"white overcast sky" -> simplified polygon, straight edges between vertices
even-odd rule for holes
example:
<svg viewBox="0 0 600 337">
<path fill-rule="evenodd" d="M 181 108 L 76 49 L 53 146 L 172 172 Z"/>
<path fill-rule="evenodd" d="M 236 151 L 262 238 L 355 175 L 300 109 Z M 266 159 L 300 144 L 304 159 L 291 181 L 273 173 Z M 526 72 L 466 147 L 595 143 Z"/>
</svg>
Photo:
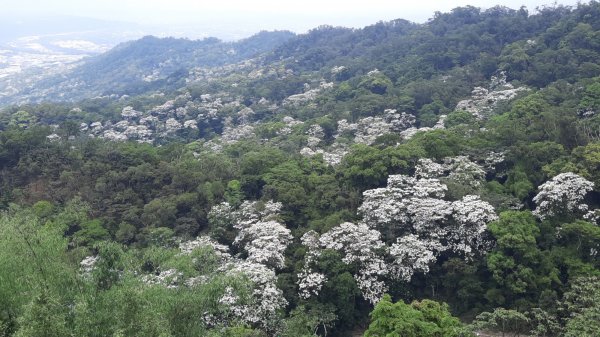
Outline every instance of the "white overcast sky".
<svg viewBox="0 0 600 337">
<path fill-rule="evenodd" d="M 458 6 L 471 5 L 484 8 L 489 8 L 499 4 L 516 9 L 525 4 L 532 12 L 537 6 L 554 4 L 554 0 L 472 0 L 458 1 L 436 0 L 414 0 L 410 1 L 390 0 L 350 0 L 340 1 L 318 0 L 214 0 L 210 1 L 202 0 L 0 0 L 0 7 L 5 14 L 16 13 L 31 15 L 72 15 L 131 22 L 143 24 L 201 24 L 236 25 L 245 29 L 256 31 L 263 29 L 287 29 L 302 33 L 321 24 L 328 24 L 336 26 L 360 27 L 380 21 L 401 18 L 416 22 L 425 22 L 436 11 L 446 12 Z M 578 0 L 560 0 L 556 3 L 567 5 L 576 5 Z"/>
</svg>

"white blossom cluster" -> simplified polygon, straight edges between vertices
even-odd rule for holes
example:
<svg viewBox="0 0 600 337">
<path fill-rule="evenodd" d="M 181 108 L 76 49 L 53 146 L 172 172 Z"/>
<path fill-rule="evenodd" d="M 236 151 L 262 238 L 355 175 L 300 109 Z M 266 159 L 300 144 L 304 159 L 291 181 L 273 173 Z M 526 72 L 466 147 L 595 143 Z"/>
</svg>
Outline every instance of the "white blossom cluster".
<svg viewBox="0 0 600 337">
<path fill-rule="evenodd" d="M 60 140 L 61 138 L 58 134 L 54 133 L 52 134 L 51 134 L 47 136 L 46 135 L 46 140 L 47 139 L 51 142 L 55 142 Z"/>
<path fill-rule="evenodd" d="M 283 123 L 285 123 L 285 126 L 280 129 L 276 132 L 277 134 L 278 135 L 283 136 L 288 135 L 292 133 L 294 127 L 304 124 L 304 122 L 297 120 L 290 116 L 285 116 L 282 120 Z"/>
<path fill-rule="evenodd" d="M 497 216 L 493 207 L 487 202 L 480 200 L 480 197 L 475 195 L 468 195 L 459 200 L 452 202 L 453 215 L 453 228 L 447 234 L 445 239 L 449 241 L 454 252 L 467 256 L 471 256 L 475 253 L 474 248 L 480 251 L 486 251 L 489 247 L 489 243 L 484 238 L 484 234 L 488 223 L 497 220 Z"/>
<path fill-rule="evenodd" d="M 302 238 L 302 244 L 309 248 L 305 258 L 305 265 L 299 275 L 299 289 L 301 297 L 307 298 L 318 294 L 326 280 L 326 275 L 314 269 L 314 264 L 324 249 L 330 249 L 340 252 L 344 263 L 358 266 L 358 270 L 354 276 L 364 298 L 375 304 L 387 289 L 386 279 L 410 281 L 415 272 L 427 273 L 431 264 L 435 262 L 439 253 L 450 251 L 468 258 L 489 248 L 485 235 L 486 225 L 498 218 L 492 206 L 473 194 L 453 202 L 444 199 L 447 187 L 437 179 L 428 176 L 444 171 L 434 164 L 432 169 L 421 168 L 421 177 L 412 177 L 404 175 L 390 175 L 387 187 L 365 191 L 359 211 L 363 218 L 361 224 L 343 223 L 320 236 L 314 231 L 307 232 Z M 388 242 L 395 242 L 389 245 L 385 244 L 382 237 Z"/>
<path fill-rule="evenodd" d="M 304 124 L 304 122 L 297 120 L 290 116 L 286 116 L 281 120 L 289 127 L 295 127 L 295 126 Z"/>
<path fill-rule="evenodd" d="M 594 184 L 586 179 L 572 172 L 568 172 L 559 174 L 543 184 L 538 188 L 539 192 L 533 199 L 537 206 L 533 213 L 539 218 L 543 220 L 560 214 L 569 213 L 575 214 L 588 212 L 589 206 L 582 202 L 587 193 L 593 190 Z"/>
<path fill-rule="evenodd" d="M 222 227 L 232 227 L 238 230 L 238 234 L 234 240 L 234 244 L 242 248 L 248 255 L 247 261 L 255 263 L 260 263 L 273 268 L 283 268 L 285 260 L 284 253 L 292 238 L 290 230 L 277 221 L 282 207 L 281 203 L 270 201 L 263 203 L 255 201 L 244 201 L 236 211 L 226 202 L 214 206 L 208 214 L 209 220 L 213 226 Z"/>
<path fill-rule="evenodd" d="M 447 165 L 449 173 L 448 178 L 458 183 L 475 187 L 479 187 L 485 180 L 486 171 L 479 165 L 473 162 L 467 156 L 458 156 L 445 159 L 445 164 Z"/>
<path fill-rule="evenodd" d="M 447 167 L 442 163 L 437 163 L 432 160 L 428 158 L 420 158 L 417 163 L 415 167 L 415 177 L 422 178 L 438 178 L 446 175 Z"/>
<path fill-rule="evenodd" d="M 228 264 L 221 268 L 221 271 L 232 276 L 243 274 L 252 282 L 254 286 L 250 303 L 238 303 L 238 297 L 232 292 L 226 292 L 220 300 L 223 304 L 227 303 L 230 307 L 232 312 L 245 322 L 254 324 L 258 323 L 264 326 L 268 326 L 274 323 L 277 312 L 286 307 L 288 303 L 284 297 L 282 292 L 276 285 L 277 278 L 275 272 L 271 269 L 262 264 L 245 261 L 237 260 L 233 263 Z"/>
<path fill-rule="evenodd" d="M 290 230 L 276 220 L 283 204 L 269 201 L 264 204 L 264 208 L 260 207 L 258 202 L 253 202 L 245 201 L 233 215 L 235 221 L 233 227 L 240 230 L 234 242 L 248 252 L 248 261 L 263 264 L 275 268 L 283 268 L 285 259 L 284 252 L 292 238 Z"/>
<path fill-rule="evenodd" d="M 183 127 L 187 129 L 198 129 L 197 122 L 196 120 L 187 120 L 183 122 Z"/>
<path fill-rule="evenodd" d="M 253 116 L 255 115 L 255 113 L 252 109 L 248 107 L 244 107 L 243 109 L 237 112 L 237 118 L 238 124 L 248 124 Z"/>
<path fill-rule="evenodd" d="M 364 298 L 375 304 L 386 291 L 388 286 L 379 278 L 387 273 L 386 265 L 380 250 L 384 249 L 385 245 L 380 239 L 380 233 L 369 228 L 364 224 L 356 224 L 347 222 L 341 224 L 320 236 L 314 231 L 307 232 L 302 238 L 302 242 L 309 247 L 305 262 L 305 266 L 298 276 L 299 291 L 302 298 L 306 298 L 318 294 L 326 278 L 324 274 L 312 270 L 312 264 L 319 255 L 321 250 L 330 249 L 340 252 L 343 256 L 342 261 L 347 264 L 355 264 L 359 266 L 359 270 L 354 277 Z"/>
<path fill-rule="evenodd" d="M 225 246 L 206 236 L 200 236 L 193 240 L 181 242 L 179 245 L 179 247 L 181 254 L 188 255 L 192 253 L 196 249 L 202 247 L 208 247 L 212 248 L 214 252 L 222 261 L 226 261 L 230 259 L 231 255 L 230 254 L 229 247 Z"/>
<path fill-rule="evenodd" d="M 305 85 L 305 91 L 304 93 L 292 95 L 286 98 L 282 102 L 283 106 L 299 106 L 315 100 L 320 92 L 325 89 L 333 88 L 333 82 L 324 82 L 324 81 L 320 83 L 319 87 L 312 89 L 308 86 Z"/>
<path fill-rule="evenodd" d="M 184 274 L 172 268 L 165 270 L 161 270 L 157 273 L 143 275 L 141 278 L 142 282 L 143 282 L 149 285 L 160 285 L 164 286 L 168 288 L 177 288 L 184 282 L 183 275 Z"/>
<path fill-rule="evenodd" d="M 166 114 L 171 110 L 173 109 L 175 104 L 175 100 L 169 100 L 164 103 L 155 107 L 150 111 L 151 113 L 162 114 Z"/>
<path fill-rule="evenodd" d="M 165 132 L 167 133 L 171 133 L 175 132 L 183 127 L 181 123 L 174 118 L 170 118 L 165 121 Z"/>
<path fill-rule="evenodd" d="M 325 135 L 324 132 L 323 128 L 319 125 L 317 124 L 313 124 L 315 125 L 311 125 L 309 129 L 306 133 L 309 137 L 308 136 L 307 146 L 311 148 L 313 148 L 317 146 L 323 139 Z"/>
<path fill-rule="evenodd" d="M 312 157 L 319 154 L 323 155 L 323 161 L 328 164 L 332 166 L 336 166 L 340 164 L 345 156 L 349 151 L 347 145 L 336 143 L 327 150 L 328 151 L 318 148 L 314 150 L 309 147 L 305 147 L 301 149 L 300 154 L 307 157 Z"/>
<path fill-rule="evenodd" d="M 388 240 L 395 237 L 401 237 L 405 235 L 414 234 L 426 241 L 434 240 L 440 243 L 438 252 L 449 250 L 469 256 L 475 253 L 473 247 L 478 250 L 484 247 L 485 243 L 483 238 L 487 223 L 494 221 L 497 217 L 492 206 L 487 202 L 480 200 L 478 196 L 469 195 L 460 200 L 452 202 L 443 199 L 447 188 L 436 178 L 416 178 L 403 175 L 393 175 L 388 178 L 388 187 L 363 192 L 363 202 L 359 208 L 364 222 L 372 228 L 380 230 Z"/>
<path fill-rule="evenodd" d="M 476 87 L 473 89 L 471 98 L 460 101 L 454 110 L 461 110 L 469 112 L 479 119 L 487 119 L 499 103 L 514 99 L 520 92 L 528 91 L 529 89 L 522 87 L 514 88 L 512 84 L 506 82 L 506 73 L 501 73 L 498 77 L 494 76 L 491 78 L 490 89 L 488 89 L 481 87 Z"/>
<path fill-rule="evenodd" d="M 368 145 L 373 144 L 378 137 L 394 132 L 401 132 L 410 128 L 413 126 L 416 120 L 415 116 L 404 112 L 399 113 L 394 109 L 385 109 L 383 117 L 368 117 L 361 119 L 356 123 L 350 123 L 345 119 L 338 121 L 338 126 L 336 135 L 333 137 L 338 138 L 341 136 L 350 134 L 354 136 L 354 142 Z"/>
<path fill-rule="evenodd" d="M 375 76 L 381 73 L 381 71 L 376 68 L 372 70 L 367 73 L 366 76 L 369 77 Z"/>
<path fill-rule="evenodd" d="M 348 145 L 340 141 L 340 137 L 345 136 L 350 136 L 355 143 L 360 143 L 369 145 L 375 142 L 377 138 L 383 135 L 395 132 L 401 132 L 415 124 L 415 116 L 405 113 L 398 113 L 392 109 L 386 109 L 383 117 L 369 117 L 361 119 L 356 123 L 350 123 L 345 119 L 338 121 L 337 131 L 334 137 L 337 141 L 328 149 L 318 148 L 324 137 L 323 129 L 317 125 L 312 125 L 308 132 L 308 136 L 307 146 L 301 149 L 300 154 L 307 157 L 310 157 L 321 154 L 325 162 L 332 166 L 340 164 L 344 157 L 348 152 Z"/>
<path fill-rule="evenodd" d="M 308 102 L 312 101 L 316 99 L 321 90 L 320 88 L 317 88 L 306 91 L 304 93 L 292 95 L 284 99 L 283 103 L 283 106 L 298 106 L 307 102 Z"/>
<path fill-rule="evenodd" d="M 276 287 L 277 278 L 274 270 L 263 263 L 257 263 L 249 259 L 244 260 L 231 256 L 228 247 L 220 244 L 209 238 L 202 236 L 190 241 L 180 243 L 179 248 L 182 254 L 190 255 L 196 249 L 202 247 L 210 247 L 221 260 L 221 265 L 214 275 L 202 275 L 185 279 L 182 273 L 174 269 L 169 269 L 150 275 L 143 275 L 141 278 L 143 282 L 153 285 L 160 285 L 171 288 L 175 288 L 183 285 L 191 287 L 208 282 L 214 276 L 225 275 L 233 277 L 244 276 L 250 280 L 252 285 L 250 298 L 243 301 L 239 295 L 233 287 L 226 287 L 224 292 L 217 302 L 228 309 L 216 314 L 206 314 L 203 318 L 204 324 L 213 325 L 226 323 L 232 318 L 238 319 L 250 324 L 259 324 L 266 327 L 274 324 L 277 313 L 287 305 L 286 301 L 281 290 Z M 262 215 L 269 216 L 274 208 L 262 210 Z M 227 208 L 221 206 L 221 210 Z M 215 211 L 216 215 L 220 211 Z"/>
<path fill-rule="evenodd" d="M 137 111 L 131 106 L 122 107 L 121 114 L 122 120 L 115 121 L 95 122 L 90 124 L 82 123 L 79 129 L 92 137 L 98 137 L 113 141 L 121 141 L 134 140 L 141 143 L 152 143 L 157 139 L 171 136 L 182 129 L 198 129 L 198 122 L 203 121 L 212 122 L 220 117 L 218 112 L 222 109 L 231 109 L 240 106 L 240 102 L 232 99 L 225 95 L 201 95 L 201 100 L 193 100 L 191 93 L 185 93 L 145 111 Z M 230 124 L 229 133 L 225 134 L 225 143 L 234 142 L 238 139 L 247 138 L 254 135 L 252 127 L 238 130 Z M 245 123 L 249 120 L 253 112 L 247 108 L 239 111 L 239 120 Z M 161 94 L 156 96 L 165 96 Z"/>
<path fill-rule="evenodd" d="M 415 135 L 420 132 L 427 132 L 440 129 L 445 129 L 445 120 L 447 117 L 447 115 L 440 115 L 438 120 L 434 126 L 432 127 L 422 127 L 418 128 L 414 127 L 411 127 L 401 132 L 400 133 L 403 139 L 410 139 Z"/>
<path fill-rule="evenodd" d="M 83 277 L 87 279 L 90 279 L 93 271 L 99 259 L 99 256 L 86 256 L 80 263 L 80 272 Z"/>
<path fill-rule="evenodd" d="M 102 122 L 100 122 L 96 121 L 98 122 L 93 122 L 90 124 L 90 128 L 93 133 L 96 134 L 100 133 L 102 131 L 103 127 L 103 126 Z"/>
<path fill-rule="evenodd" d="M 504 152 L 498 152 L 490 151 L 484 160 L 483 166 L 486 170 L 491 171 L 495 171 L 498 164 L 500 164 L 504 162 L 506 158 L 506 153 Z"/>
<path fill-rule="evenodd" d="M 275 220 L 278 218 L 283 206 L 281 202 L 274 202 L 270 200 L 264 203 L 256 201 L 248 201 L 246 200 L 240 205 L 238 209 L 232 212 L 232 218 L 235 223 L 234 223 L 233 227 L 240 230 L 248 227 L 257 222 Z"/>
<path fill-rule="evenodd" d="M 600 224 L 600 209 L 595 209 L 587 212 L 583 217 L 586 221 L 596 224 Z"/>
<path fill-rule="evenodd" d="M 276 103 L 273 103 L 263 97 L 261 97 L 261 98 L 257 103 L 256 101 L 256 105 L 262 108 L 272 112 L 276 111 L 279 107 Z"/>
<path fill-rule="evenodd" d="M 140 117 L 142 114 L 142 112 L 136 111 L 133 107 L 129 106 L 127 106 L 122 109 L 121 116 L 125 118 L 133 118 Z"/>
<path fill-rule="evenodd" d="M 235 218 L 233 213 L 234 211 L 233 207 L 227 202 L 223 202 L 213 206 L 207 215 L 210 224 L 214 227 L 219 227 L 224 228 L 232 226 Z"/>
<path fill-rule="evenodd" d="M 381 241 L 379 232 L 371 229 L 364 224 L 356 224 L 348 222 L 341 224 L 322 235 L 319 239 L 319 246 L 323 249 L 331 249 L 342 252 L 344 255 L 342 261 L 348 264 L 356 262 L 361 263 L 366 263 L 376 258 L 376 251 L 384 246 L 383 242 Z"/>
<path fill-rule="evenodd" d="M 226 144 L 232 144 L 237 142 L 240 140 L 247 139 L 251 138 L 255 136 L 254 126 L 245 124 L 246 125 L 242 125 L 234 127 L 225 127 L 221 136 L 221 141 Z"/>
<path fill-rule="evenodd" d="M 103 132 L 102 138 L 113 141 L 124 141 L 128 140 L 128 136 L 123 133 L 110 129 Z"/>
<path fill-rule="evenodd" d="M 363 217 L 363 221 L 371 227 L 382 231 L 387 238 L 403 233 L 414 224 L 418 228 L 439 226 L 435 222 L 445 220 L 451 212 L 448 202 L 442 199 L 445 194 L 446 186 L 440 183 L 438 179 L 428 178 L 419 179 L 403 175 L 393 175 L 388 178 L 388 187 L 368 190 L 363 193 L 363 202 L 358 211 Z"/>
<path fill-rule="evenodd" d="M 485 180 L 486 170 L 480 165 L 472 161 L 467 156 L 445 157 L 442 163 L 437 163 L 427 158 L 420 158 L 415 168 L 415 177 L 424 178 L 442 178 L 444 177 L 457 183 L 473 187 L 479 187 Z"/>
<path fill-rule="evenodd" d="M 259 221 L 241 229 L 234 242 L 237 245 L 244 247 L 248 254 L 247 260 L 251 262 L 263 264 L 278 269 L 284 267 L 285 259 L 284 253 L 292 238 L 290 230 L 278 222 L 274 221 Z"/>
<path fill-rule="evenodd" d="M 333 74 L 337 74 L 345 70 L 346 69 L 348 69 L 344 66 L 334 66 L 333 68 L 332 66 L 331 73 Z"/>
<path fill-rule="evenodd" d="M 326 279 L 325 275 L 321 273 L 315 272 L 311 268 L 317 257 L 320 256 L 321 250 L 320 237 L 318 233 L 312 230 L 304 234 L 301 238 L 301 243 L 309 249 L 305 257 L 305 263 L 303 268 L 298 275 L 299 295 L 302 298 L 307 299 L 314 295 L 318 295 Z"/>
<path fill-rule="evenodd" d="M 304 299 L 318 294 L 327 278 L 322 272 L 314 270 L 315 262 L 321 254 L 321 250 L 330 249 L 340 252 L 344 263 L 359 266 L 354 276 L 363 297 L 372 303 L 376 303 L 387 289 L 386 278 L 409 282 L 415 272 L 427 273 L 431 264 L 435 262 L 439 253 L 450 251 L 469 258 L 478 253 L 483 253 L 490 247 L 485 239 L 487 224 L 497 219 L 493 206 L 474 195 L 468 195 L 459 200 L 451 202 L 444 199 L 447 187 L 437 179 L 428 177 L 443 171 L 438 165 L 430 161 L 424 161 L 421 165 L 432 164 L 432 168 L 421 167 L 420 173 L 421 177 L 412 177 L 404 175 L 393 175 L 388 177 L 387 187 L 364 191 L 359 213 L 364 217 L 359 224 L 344 223 L 319 236 L 315 231 L 308 231 L 302 238 L 302 244 L 308 248 L 304 267 L 298 276 L 299 294 Z M 388 242 L 395 242 L 390 245 L 385 244 L 382 237 Z M 464 158 L 457 159 L 462 163 Z"/>
<path fill-rule="evenodd" d="M 435 241 L 420 239 L 416 234 L 409 234 L 397 239 L 397 242 L 390 246 L 389 253 L 394 262 L 390 265 L 390 272 L 394 278 L 407 282 L 410 281 L 415 271 L 419 271 L 423 273 L 428 273 L 430 264 L 436 261 L 437 258 L 435 252 L 440 250 L 439 244 Z"/>
<path fill-rule="evenodd" d="M 305 299 L 309 298 L 314 295 L 315 296 L 319 294 L 325 281 L 326 281 L 326 276 L 322 273 L 310 271 L 310 270 L 304 267 L 298 275 L 299 283 L 298 281 L 299 291 L 299 296 Z"/>
</svg>

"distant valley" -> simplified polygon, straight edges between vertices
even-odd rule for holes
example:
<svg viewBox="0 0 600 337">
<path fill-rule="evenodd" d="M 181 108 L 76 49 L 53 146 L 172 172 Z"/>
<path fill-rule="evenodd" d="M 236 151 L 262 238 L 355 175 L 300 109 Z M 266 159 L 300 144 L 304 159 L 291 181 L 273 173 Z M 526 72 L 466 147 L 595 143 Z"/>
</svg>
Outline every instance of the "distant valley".
<svg viewBox="0 0 600 337">
<path fill-rule="evenodd" d="M 109 94 L 122 94 L 137 90 L 148 90 L 148 83 L 164 80 L 176 72 L 187 71 L 197 66 L 220 66 L 227 63 L 234 63 L 265 52 L 294 36 L 291 32 L 260 33 L 237 42 L 222 41 L 214 37 L 195 40 L 180 38 L 164 38 L 150 37 L 149 33 L 155 33 L 159 36 L 178 36 L 179 30 L 188 31 L 192 28 L 174 26 L 167 30 L 161 26 L 142 26 L 135 24 L 83 18 L 57 17 L 30 21 L 6 21 L 0 25 L 0 105 L 32 103 L 44 101 L 72 101 Z M 224 36 L 234 37 L 236 33 L 221 31 Z M 219 27 L 205 27 L 207 32 L 213 32 Z M 206 35 L 201 28 L 196 34 L 200 37 Z M 136 40 L 145 35 L 149 35 L 141 40 Z M 88 60 L 83 59 L 96 56 Z"/>
<path fill-rule="evenodd" d="M 8 96 L 14 95 L 26 88 L 30 87 L 45 77 L 62 73 L 72 68 L 76 62 L 90 56 L 97 55 L 106 51 L 120 42 L 139 37 L 143 33 L 140 27 L 134 24 L 73 17 L 58 16 L 57 17 L 30 19 L 10 18 L 1 18 L 0 29 L 0 100 Z"/>
</svg>

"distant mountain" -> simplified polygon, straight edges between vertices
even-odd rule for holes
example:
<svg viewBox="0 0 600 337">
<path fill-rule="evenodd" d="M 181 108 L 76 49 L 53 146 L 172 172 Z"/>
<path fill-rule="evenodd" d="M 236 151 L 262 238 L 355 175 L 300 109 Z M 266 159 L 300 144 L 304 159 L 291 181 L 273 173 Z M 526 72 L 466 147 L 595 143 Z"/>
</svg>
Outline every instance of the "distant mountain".
<svg viewBox="0 0 600 337">
<path fill-rule="evenodd" d="M 518 80 L 533 87 L 543 87 L 560 78 L 574 80 L 576 76 L 596 76 L 596 39 L 586 31 L 598 29 L 598 23 L 588 18 L 595 16 L 595 10 L 582 6 L 574 13 L 567 7 L 544 8 L 532 16 L 524 9 L 515 10 L 499 6 L 484 11 L 471 6 L 454 9 L 451 13 L 439 13 L 425 24 L 417 24 L 401 19 L 378 23 L 359 29 L 325 26 L 318 27 L 305 34 L 297 35 L 287 31 L 263 32 L 236 42 L 225 42 L 215 38 L 196 40 L 147 36 L 141 39 L 120 44 L 106 53 L 80 61 L 76 66 L 46 76 L 42 73 L 26 74 L 8 84 L 0 79 L 0 105 L 47 101 L 75 101 L 99 96 L 120 95 L 137 95 L 156 91 L 171 92 L 203 77 L 195 76 L 197 68 L 204 68 L 214 78 L 215 68 L 263 56 L 252 65 L 260 69 L 260 76 L 245 78 L 250 82 L 239 85 L 239 79 L 232 79 L 228 85 L 236 85 L 237 90 L 258 100 L 263 97 L 278 100 L 302 92 L 308 76 L 329 80 L 344 81 L 377 94 L 384 93 L 389 88 L 403 89 L 406 97 L 416 91 L 414 102 L 404 102 L 416 109 L 433 109 L 430 113 L 439 113 L 441 103 L 449 109 L 457 103 L 457 96 L 469 94 L 472 81 L 482 83 L 500 70 L 507 70 L 509 80 Z M 444 78 L 462 68 L 465 85 L 436 95 L 435 103 L 431 95 L 432 90 L 414 83 L 439 78 L 443 87 L 458 86 L 456 80 L 446 85 Z M 563 44 L 586 48 L 585 52 L 568 54 Z M 287 74 L 281 80 L 273 81 L 271 75 L 284 68 Z M 366 81 L 361 76 L 376 70 L 382 75 Z M 554 43 L 557 35 L 563 38 L 559 44 Z"/>
<path fill-rule="evenodd" d="M 106 94 L 136 94 L 158 88 L 176 88 L 178 83 L 183 85 L 187 74 L 193 67 L 213 67 L 240 62 L 272 50 L 295 36 L 293 32 L 285 31 L 263 32 L 236 42 L 224 42 L 215 38 L 208 38 L 200 40 L 192 40 L 176 38 L 160 38 L 149 36 L 133 41 L 121 43 L 106 53 L 80 61 L 77 65 L 46 77 L 40 71 L 23 74 L 20 80 L 0 81 L 0 91 L 5 92 L 4 96 L 0 96 L 0 104 L 9 104 L 25 102 L 54 101 L 73 101 Z"/>
</svg>

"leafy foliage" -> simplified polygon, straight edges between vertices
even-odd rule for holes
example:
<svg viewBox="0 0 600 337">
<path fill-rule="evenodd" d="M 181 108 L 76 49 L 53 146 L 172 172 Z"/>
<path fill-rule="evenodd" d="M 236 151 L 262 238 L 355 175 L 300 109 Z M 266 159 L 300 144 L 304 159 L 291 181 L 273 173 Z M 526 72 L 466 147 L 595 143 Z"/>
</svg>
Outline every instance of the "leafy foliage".
<svg viewBox="0 0 600 337">
<path fill-rule="evenodd" d="M 522 9 L 464 7 L 437 14 L 425 25 L 396 20 L 353 30 L 323 26 L 297 37 L 285 32 L 264 33 L 237 43 L 146 38 L 123 45 L 78 67 L 63 85 L 83 78 L 89 87 L 70 86 L 73 102 L 30 104 L 5 107 L 0 118 L 0 336 L 275 336 L 345 336 L 369 326 L 366 335 L 469 336 L 453 314 L 474 322 L 474 330 L 545 336 L 597 335 L 599 258 L 600 119 L 598 114 L 600 2 L 593 1 L 573 7 L 541 7 L 535 14 Z M 32 90 L 57 83 L 49 79 Z"/>
</svg>

